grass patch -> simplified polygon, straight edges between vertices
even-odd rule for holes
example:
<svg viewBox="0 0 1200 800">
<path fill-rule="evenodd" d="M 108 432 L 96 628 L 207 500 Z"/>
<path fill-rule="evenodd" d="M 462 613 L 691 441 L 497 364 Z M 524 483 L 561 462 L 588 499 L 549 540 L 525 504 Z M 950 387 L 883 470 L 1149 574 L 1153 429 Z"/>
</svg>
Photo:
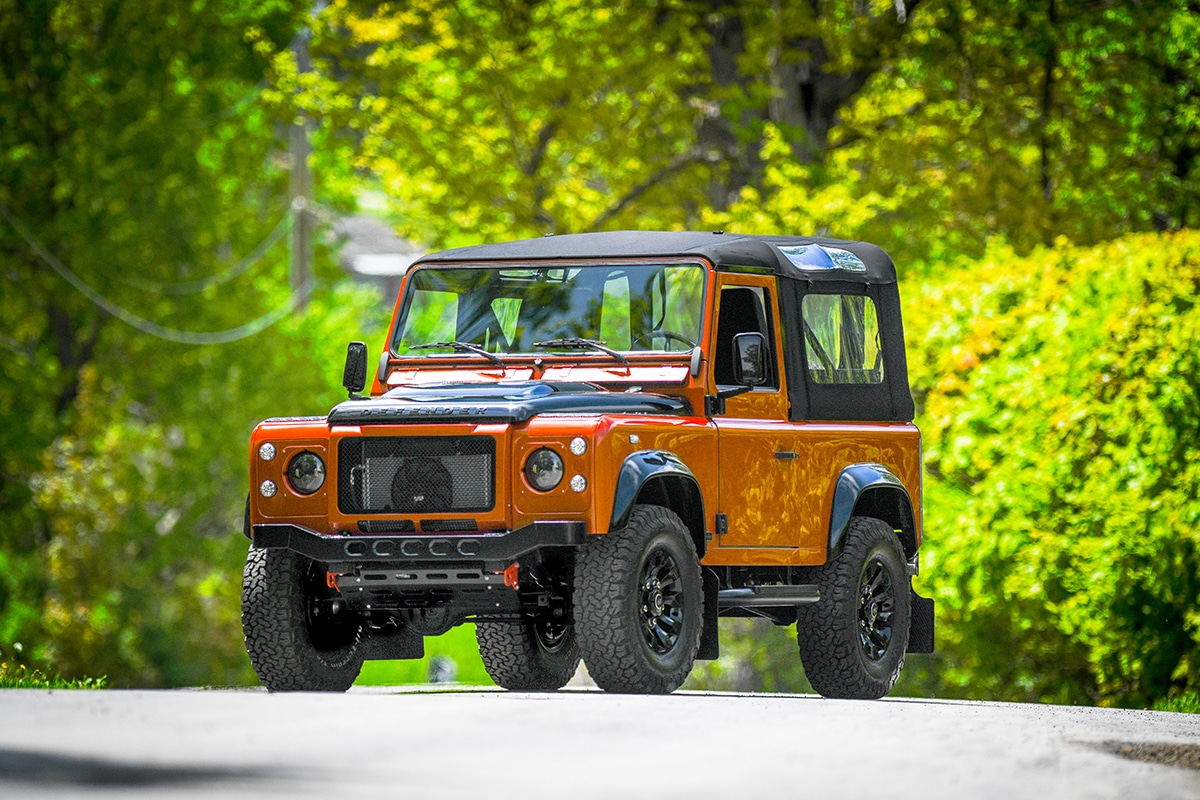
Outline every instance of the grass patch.
<svg viewBox="0 0 1200 800">
<path fill-rule="evenodd" d="M 1153 705 L 1153 710 L 1196 714 L 1200 713 L 1200 694 L 1194 693 L 1188 693 L 1164 700 L 1160 700 Z"/>
<path fill-rule="evenodd" d="M 6 662 L 0 664 L 0 689 L 101 689 L 106 687 L 107 677 L 74 679 L 66 679 L 57 674 L 51 677 L 38 670 L 29 670 L 23 665 L 10 665 Z"/>
<path fill-rule="evenodd" d="M 440 659 L 439 666 L 443 669 L 450 661 L 453 665 L 454 673 L 453 684 L 489 686 L 495 685 L 486 672 L 479 654 L 473 624 L 464 624 L 454 628 L 442 636 L 425 638 L 425 656 L 421 659 L 366 662 L 355 685 L 364 686 L 378 686 L 422 684 L 431 682 L 431 669 L 435 659 Z"/>
</svg>

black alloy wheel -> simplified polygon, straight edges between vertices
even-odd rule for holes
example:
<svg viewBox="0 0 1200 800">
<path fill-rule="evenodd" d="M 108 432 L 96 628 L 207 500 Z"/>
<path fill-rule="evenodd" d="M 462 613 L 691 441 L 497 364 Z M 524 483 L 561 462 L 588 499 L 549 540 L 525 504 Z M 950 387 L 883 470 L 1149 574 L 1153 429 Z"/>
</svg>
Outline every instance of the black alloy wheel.
<svg viewBox="0 0 1200 800">
<path fill-rule="evenodd" d="M 661 656 L 669 654 L 677 644 L 683 627 L 682 584 L 678 566 L 666 549 L 656 549 L 650 553 L 643 567 L 640 581 L 642 634 L 647 646 L 655 653 Z"/>
<path fill-rule="evenodd" d="M 539 646 L 547 653 L 557 653 L 568 644 L 572 626 L 568 623 L 548 618 L 535 620 L 531 623 L 532 631 Z"/>
<path fill-rule="evenodd" d="M 867 563 L 863 571 L 860 585 L 858 610 L 859 640 L 864 655 L 872 661 L 878 662 L 885 656 L 892 639 L 892 625 L 896 611 L 896 602 L 894 585 L 886 565 L 877 555 Z"/>
</svg>

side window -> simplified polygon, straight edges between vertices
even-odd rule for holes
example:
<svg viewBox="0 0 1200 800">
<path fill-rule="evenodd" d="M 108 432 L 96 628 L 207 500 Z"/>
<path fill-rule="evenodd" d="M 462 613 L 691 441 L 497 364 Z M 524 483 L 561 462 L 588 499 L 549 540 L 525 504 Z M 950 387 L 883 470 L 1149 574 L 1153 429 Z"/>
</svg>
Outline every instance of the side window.
<svg viewBox="0 0 1200 800">
<path fill-rule="evenodd" d="M 877 311 L 872 298 L 858 295 L 832 295 L 811 294 L 804 297 L 802 307 L 805 346 L 809 373 L 816 384 L 882 384 L 884 374 Z"/>
<path fill-rule="evenodd" d="M 775 369 L 776 360 L 773 322 L 771 315 L 770 293 L 762 287 L 738 286 L 722 286 L 719 299 L 716 352 L 714 358 L 714 380 L 719 385 L 736 385 L 733 363 L 733 340 L 738 333 L 757 332 L 762 333 L 766 339 L 768 347 L 767 359 L 769 372 L 768 379 L 759 389 L 777 389 L 779 385 Z"/>
</svg>

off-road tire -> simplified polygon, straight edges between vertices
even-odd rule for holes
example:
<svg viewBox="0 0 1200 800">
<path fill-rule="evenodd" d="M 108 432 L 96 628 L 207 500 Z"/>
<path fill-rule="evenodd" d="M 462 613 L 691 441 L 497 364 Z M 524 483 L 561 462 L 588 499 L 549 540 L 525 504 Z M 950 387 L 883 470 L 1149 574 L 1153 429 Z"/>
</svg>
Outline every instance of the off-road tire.
<svg viewBox="0 0 1200 800">
<path fill-rule="evenodd" d="M 874 518 L 856 517 L 850 520 L 844 548 L 836 559 L 815 570 L 822 597 L 818 603 L 797 606 L 797 638 L 806 675 L 815 690 L 826 697 L 849 699 L 877 699 L 887 694 L 895 683 L 903 665 L 911 621 L 910 586 L 900 541 L 889 525 Z M 888 614 L 886 634 L 880 621 Z"/>
<path fill-rule="evenodd" d="M 574 675 L 581 658 L 573 626 L 568 624 L 553 638 L 539 632 L 539 623 L 533 619 L 514 622 L 481 622 L 476 624 L 476 635 L 480 654 L 487 672 L 497 685 L 512 691 L 554 691 L 565 685 Z"/>
<path fill-rule="evenodd" d="M 262 685 L 272 692 L 295 691 L 344 692 L 353 684 L 362 667 L 364 650 L 360 625 L 343 623 L 327 628 L 315 624 L 309 615 L 310 601 L 324 575 L 308 559 L 290 550 L 250 548 L 245 567 L 242 594 L 242 622 L 248 655 Z"/>
<path fill-rule="evenodd" d="M 698 554 L 685 525 L 675 513 L 660 506 L 640 505 L 633 508 L 626 526 L 620 531 L 590 537 L 577 551 L 574 587 L 574 615 L 580 649 L 592 680 L 605 691 L 635 694 L 666 694 L 679 687 L 690 672 L 698 649 L 703 626 L 704 599 Z M 646 584 L 658 579 L 655 575 L 667 577 L 672 586 L 660 585 L 657 600 L 658 615 L 648 609 Z M 668 638 L 653 645 L 647 641 L 656 631 Z"/>
</svg>

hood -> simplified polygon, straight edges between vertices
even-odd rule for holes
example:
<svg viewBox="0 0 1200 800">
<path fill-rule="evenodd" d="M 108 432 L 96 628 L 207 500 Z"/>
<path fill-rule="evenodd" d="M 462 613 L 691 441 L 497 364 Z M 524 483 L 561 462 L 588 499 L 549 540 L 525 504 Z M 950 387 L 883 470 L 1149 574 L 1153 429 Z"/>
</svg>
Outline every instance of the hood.
<svg viewBox="0 0 1200 800">
<path fill-rule="evenodd" d="M 345 401 L 334 407 L 328 417 L 329 425 L 344 424 L 362 425 L 431 422 L 493 422 L 522 423 L 542 413 L 600 414 L 648 414 L 685 415 L 690 412 L 687 403 L 680 399 L 664 395 L 635 392 L 608 392 L 592 384 L 537 381 L 517 381 L 486 384 L 446 384 L 418 387 L 399 387 L 378 398 Z"/>
</svg>

